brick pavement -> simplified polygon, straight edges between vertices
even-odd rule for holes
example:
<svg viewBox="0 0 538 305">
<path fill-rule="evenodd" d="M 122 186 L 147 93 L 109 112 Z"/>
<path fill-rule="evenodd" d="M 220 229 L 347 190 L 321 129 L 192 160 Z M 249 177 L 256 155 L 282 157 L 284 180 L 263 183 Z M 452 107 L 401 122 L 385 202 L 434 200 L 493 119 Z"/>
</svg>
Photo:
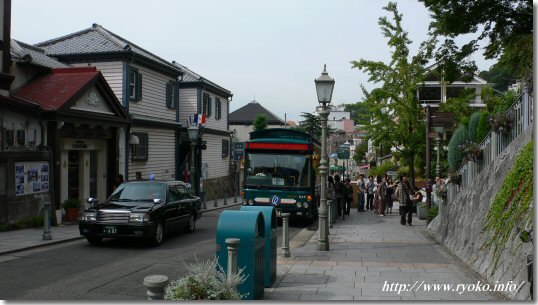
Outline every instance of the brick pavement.
<svg viewBox="0 0 538 305">
<path fill-rule="evenodd" d="M 414 213 L 413 226 L 402 226 L 399 222 L 398 208 L 395 213 L 381 217 L 370 211 L 359 213 L 355 210 L 343 221 L 339 219 L 329 235 L 330 251 L 317 251 L 318 232 L 301 244 L 291 240 L 291 258 L 278 257 L 277 266 L 277 279 L 273 287 L 265 290 L 264 300 L 304 301 L 309 300 L 384 300 L 388 301 L 399 300 L 495 300 L 504 299 L 499 293 L 481 292 L 424 291 L 424 284 L 475 284 L 479 281 L 485 283 L 482 278 L 439 245 L 425 233 L 426 222 L 417 218 Z M 395 291 L 382 291 L 386 282 L 389 286 L 392 282 L 402 284 L 415 285 L 412 290 L 399 293 Z"/>
</svg>

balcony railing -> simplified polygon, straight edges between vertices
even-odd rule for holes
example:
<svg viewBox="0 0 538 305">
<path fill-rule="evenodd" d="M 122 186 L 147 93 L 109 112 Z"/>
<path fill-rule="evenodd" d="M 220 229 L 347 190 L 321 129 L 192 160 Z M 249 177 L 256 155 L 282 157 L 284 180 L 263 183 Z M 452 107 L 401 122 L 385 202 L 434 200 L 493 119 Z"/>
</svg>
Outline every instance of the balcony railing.
<svg viewBox="0 0 538 305">
<path fill-rule="evenodd" d="M 523 92 L 506 113 L 512 118 L 512 129 L 506 134 L 501 134 L 491 131 L 480 144 L 483 154 L 479 163 L 469 161 L 462 165 L 458 171 L 462 178 L 460 185 L 453 184 L 449 184 L 447 190 L 447 199 L 449 203 L 453 200 L 458 193 L 466 189 L 479 175 L 482 170 L 493 162 L 497 156 L 501 154 L 509 145 L 515 139 L 527 129 L 533 127 L 533 96 L 526 92 Z"/>
</svg>

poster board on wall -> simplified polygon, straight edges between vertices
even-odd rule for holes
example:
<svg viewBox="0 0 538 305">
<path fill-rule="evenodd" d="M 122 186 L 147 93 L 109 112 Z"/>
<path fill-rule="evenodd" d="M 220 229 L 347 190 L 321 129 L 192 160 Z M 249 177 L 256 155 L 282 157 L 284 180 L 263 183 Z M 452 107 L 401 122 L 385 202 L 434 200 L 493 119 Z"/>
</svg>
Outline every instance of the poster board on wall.
<svg viewBox="0 0 538 305">
<path fill-rule="evenodd" d="M 49 184 L 50 174 L 48 161 L 41 161 L 37 162 L 19 162 L 15 163 L 15 195 L 18 196 L 47 192 L 49 191 Z"/>
</svg>

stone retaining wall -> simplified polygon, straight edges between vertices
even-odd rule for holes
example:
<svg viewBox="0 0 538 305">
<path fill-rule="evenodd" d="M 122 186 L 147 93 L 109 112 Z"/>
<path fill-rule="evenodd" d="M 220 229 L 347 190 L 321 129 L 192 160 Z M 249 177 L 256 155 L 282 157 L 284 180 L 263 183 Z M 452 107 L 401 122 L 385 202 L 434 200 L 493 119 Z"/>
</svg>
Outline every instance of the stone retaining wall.
<svg viewBox="0 0 538 305">
<path fill-rule="evenodd" d="M 205 200 L 208 201 L 215 199 L 222 199 L 227 195 L 229 202 L 233 202 L 234 190 L 234 185 L 231 178 L 228 176 L 223 176 L 223 177 L 208 179 L 204 181 Z"/>
<path fill-rule="evenodd" d="M 485 218 L 496 195 L 509 171 L 514 168 L 516 156 L 533 137 L 533 129 L 529 128 L 509 145 L 507 149 L 492 162 L 469 187 L 455 197 L 453 201 L 443 208 L 442 215 L 437 216 L 429 225 L 427 230 L 435 239 L 486 279 L 492 286 L 496 284 L 505 284 L 512 280 L 517 285 L 526 281 L 519 291 L 509 292 L 503 292 L 508 298 L 516 300 L 530 300 L 530 286 L 527 280 L 527 272 L 526 259 L 528 254 L 534 254 L 533 243 L 522 243 L 514 228 L 513 232 L 502 253 L 497 267 L 494 271 L 494 260 L 493 249 L 489 249 L 483 246 L 489 233 L 482 232 L 485 222 Z"/>
</svg>

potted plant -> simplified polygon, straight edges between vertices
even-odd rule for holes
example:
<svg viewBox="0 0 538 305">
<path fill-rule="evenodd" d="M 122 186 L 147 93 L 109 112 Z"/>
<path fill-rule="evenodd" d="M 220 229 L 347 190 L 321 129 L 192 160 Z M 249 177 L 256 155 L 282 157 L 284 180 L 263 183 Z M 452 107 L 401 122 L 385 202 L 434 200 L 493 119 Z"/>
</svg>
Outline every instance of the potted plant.
<svg viewBox="0 0 538 305">
<path fill-rule="evenodd" d="M 449 178 L 448 183 L 452 183 L 458 185 L 460 184 L 462 180 L 462 175 L 455 171 L 453 171 L 449 173 Z"/>
<path fill-rule="evenodd" d="M 510 114 L 503 112 L 498 112 L 500 113 L 495 113 L 489 116 L 489 122 L 492 128 L 496 133 L 506 135 L 511 130 L 512 124 L 512 117 Z"/>
<path fill-rule="evenodd" d="M 427 218 L 427 207 L 426 203 L 422 202 L 419 202 L 417 205 L 417 215 L 419 219 L 423 220 Z"/>
<path fill-rule="evenodd" d="M 62 205 L 66 212 L 66 215 L 67 221 L 72 222 L 76 221 L 79 215 L 81 204 L 80 200 L 77 198 L 71 198 L 65 200 Z"/>
<path fill-rule="evenodd" d="M 465 159 L 471 161 L 477 162 L 477 164 L 482 157 L 482 150 L 479 144 L 476 143 L 471 141 L 466 141 L 466 142 L 460 145 L 459 146 L 459 147 L 465 155 Z"/>
</svg>

